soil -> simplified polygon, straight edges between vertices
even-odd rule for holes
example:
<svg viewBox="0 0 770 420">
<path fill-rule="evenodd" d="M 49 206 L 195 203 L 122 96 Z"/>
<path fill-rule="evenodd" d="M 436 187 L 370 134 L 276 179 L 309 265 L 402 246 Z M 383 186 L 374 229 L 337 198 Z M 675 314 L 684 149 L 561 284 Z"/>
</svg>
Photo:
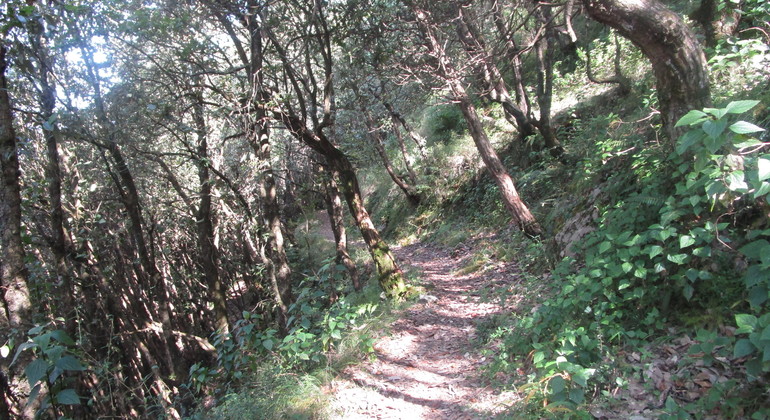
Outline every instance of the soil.
<svg viewBox="0 0 770 420">
<path fill-rule="evenodd" d="M 461 246 L 451 250 L 428 244 L 418 243 L 393 249 L 402 266 L 412 267 L 422 274 L 420 280 L 427 292 L 419 297 L 419 302 L 404 310 L 385 336 L 379 337 L 374 346 L 376 360 L 349 367 L 330 386 L 330 392 L 333 396 L 333 410 L 340 419 L 437 419 L 448 420 L 492 418 L 516 400 L 518 396 L 513 392 L 501 392 L 492 388 L 481 376 L 481 368 L 487 361 L 480 351 L 480 346 L 474 342 L 477 325 L 504 311 L 505 302 L 486 298 L 485 287 L 515 284 L 517 271 L 514 264 L 496 264 L 465 276 L 458 273 L 468 262 L 469 248 Z"/>
</svg>

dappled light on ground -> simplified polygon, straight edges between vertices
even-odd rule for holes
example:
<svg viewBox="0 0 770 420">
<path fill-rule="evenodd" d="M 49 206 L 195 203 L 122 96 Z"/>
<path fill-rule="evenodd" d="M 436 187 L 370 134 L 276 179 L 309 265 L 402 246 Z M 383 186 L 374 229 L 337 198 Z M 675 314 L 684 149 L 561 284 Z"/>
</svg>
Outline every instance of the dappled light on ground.
<svg viewBox="0 0 770 420">
<path fill-rule="evenodd" d="M 381 337 L 375 345 L 376 360 L 348 368 L 340 379 L 331 384 L 331 392 L 335 397 L 335 409 L 340 419 L 467 419 L 490 418 L 515 401 L 516 393 L 495 391 L 480 377 L 479 368 L 486 362 L 474 344 L 476 324 L 505 310 L 498 302 L 482 302 L 478 292 L 492 281 L 516 282 L 508 266 L 501 265 L 487 271 L 465 275 L 455 274 L 463 264 L 462 255 L 452 254 L 433 245 L 415 244 L 395 249 L 400 261 L 421 271 L 427 292 L 393 324 L 390 336 Z"/>
</svg>

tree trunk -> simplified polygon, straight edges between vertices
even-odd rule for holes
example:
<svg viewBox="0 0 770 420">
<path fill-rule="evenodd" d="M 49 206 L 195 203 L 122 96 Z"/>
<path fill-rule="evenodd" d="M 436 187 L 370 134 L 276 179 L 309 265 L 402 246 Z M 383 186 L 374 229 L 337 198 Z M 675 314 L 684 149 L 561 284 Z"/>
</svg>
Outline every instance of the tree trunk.
<svg viewBox="0 0 770 420">
<path fill-rule="evenodd" d="M 420 202 L 420 197 L 414 187 L 406 182 L 403 177 L 396 173 L 384 147 L 382 137 L 380 132 L 376 126 L 371 115 L 367 112 L 366 108 L 362 105 L 360 110 L 364 116 L 365 123 L 368 131 L 369 137 L 373 140 L 372 143 L 381 159 L 384 167 L 392 180 L 402 191 L 411 205 L 417 207 Z"/>
<path fill-rule="evenodd" d="M 475 108 L 469 98 L 464 94 L 462 86 L 458 82 L 453 84 L 453 90 L 455 97 L 468 124 L 470 133 L 485 164 L 500 189 L 504 203 L 516 224 L 527 236 L 533 238 L 542 235 L 542 229 L 528 208 L 521 199 L 510 176 L 496 153 L 484 131 Z"/>
<path fill-rule="evenodd" d="M 411 164 L 407 148 L 400 128 L 399 127 L 399 120 L 395 117 L 391 116 L 393 127 L 393 131 L 396 137 L 402 156 L 407 173 L 410 181 L 413 185 L 417 185 L 417 176 Z"/>
<path fill-rule="evenodd" d="M 480 62 L 477 71 L 487 86 L 487 97 L 491 100 L 502 105 L 507 121 L 516 126 L 521 140 L 535 134 L 535 128 L 525 112 L 520 109 L 510 95 L 508 89 L 500 71 L 490 55 L 472 18 L 470 9 L 466 10 L 462 7 L 456 5 L 456 12 L 460 15 L 456 21 L 456 29 L 460 39 L 466 51 L 471 56 L 471 60 Z"/>
<path fill-rule="evenodd" d="M 334 171 L 338 172 L 342 192 L 346 199 L 350 211 L 354 218 L 377 268 L 379 284 L 388 297 L 401 298 L 406 296 L 408 291 L 403 274 L 388 246 L 381 238 L 370 217 L 364 205 L 363 198 L 355 171 L 347 158 L 341 152 L 335 156 L 327 158 Z"/>
<path fill-rule="evenodd" d="M 25 263 L 25 253 L 21 236 L 21 201 L 20 172 L 15 131 L 13 125 L 13 116 L 8 91 L 8 86 L 5 72 L 7 67 L 5 46 L 0 44 L 0 168 L 2 175 L 0 186 L 0 248 L 4 252 L 0 264 L 0 288 L 2 288 L 0 314 L 0 333 L 6 339 L 11 338 L 12 331 L 26 331 L 31 319 L 31 308 L 30 293 L 27 283 L 28 272 Z M 4 403 L 0 404 L 2 410 L 16 408 L 15 399 L 21 395 L 14 395 L 25 390 L 15 388 L 20 385 L 28 391 L 27 381 L 20 377 L 20 368 L 25 366 L 25 360 L 20 360 L 12 371 L 9 366 L 10 359 L 4 356 L 0 361 L 0 383 L 5 383 L 1 390 Z M 0 412 L 1 418 L 11 418 L 11 412 Z M 24 341 L 23 337 L 19 336 L 15 337 L 18 344 Z"/>
<path fill-rule="evenodd" d="M 57 310 L 58 314 L 65 319 L 65 330 L 74 337 L 76 322 L 74 311 L 74 291 L 72 283 L 72 272 L 69 259 L 72 245 L 65 231 L 64 218 L 64 212 L 62 202 L 62 174 L 60 159 L 58 125 L 55 121 L 55 108 L 56 102 L 55 95 L 56 87 L 50 77 L 53 73 L 53 60 L 43 39 L 43 28 L 41 22 L 31 22 L 30 26 L 29 38 L 34 57 L 37 57 L 38 71 L 37 78 L 40 85 L 40 112 L 42 120 L 42 131 L 46 144 L 47 158 L 45 171 L 49 203 L 49 220 L 52 234 L 50 244 L 59 285 L 59 291 L 62 297 L 60 304 Z"/>
<path fill-rule="evenodd" d="M 537 99 L 540 115 L 536 123 L 537 127 L 543 137 L 546 149 L 555 157 L 561 156 L 563 151 L 555 135 L 551 122 L 551 114 L 553 83 L 553 43 L 556 36 L 553 26 L 553 19 L 549 5 L 538 5 L 540 12 L 542 22 L 545 26 L 545 35 L 535 42 L 535 50 L 538 65 L 537 80 Z"/>
<path fill-rule="evenodd" d="M 6 48 L 0 45 L 0 163 L 2 171 L 2 200 L 0 200 L 0 232 L 2 240 L 3 257 L 0 265 L 4 305 L 4 311 L 0 311 L 1 328 L 22 328 L 29 323 L 31 306 L 27 278 L 28 273 L 25 264 L 25 253 L 21 236 L 21 201 L 20 172 L 15 131 L 13 125 L 13 115 L 9 97 L 7 80 L 5 76 L 6 64 Z"/>
<path fill-rule="evenodd" d="M 278 319 L 280 327 L 285 330 L 287 326 L 288 314 L 288 307 L 293 301 L 291 278 L 291 270 L 289 266 L 284 246 L 284 236 L 281 228 L 280 209 L 277 199 L 277 189 L 271 161 L 271 150 L 268 119 L 262 104 L 267 103 L 270 98 L 263 85 L 263 49 L 261 29 L 259 19 L 256 15 L 247 17 L 250 36 L 250 84 L 252 97 L 256 105 L 253 112 L 253 121 L 248 122 L 249 141 L 259 161 L 260 171 L 259 189 L 261 200 L 264 225 L 268 230 L 269 234 L 267 242 L 269 263 L 267 269 L 278 308 Z M 256 1 L 249 1 L 250 8 L 257 9 Z"/>
<path fill-rule="evenodd" d="M 346 155 L 341 151 L 322 133 L 314 132 L 308 129 L 304 121 L 295 115 L 291 115 L 275 110 L 274 115 L 283 122 L 289 131 L 310 148 L 324 156 L 332 171 L 338 173 L 339 181 L 339 186 L 348 204 L 349 209 L 363 237 L 377 270 L 379 283 L 382 289 L 388 297 L 393 298 L 405 297 L 409 291 L 403 274 L 388 246 L 381 238 L 370 217 L 365 207 L 359 184 L 353 167 Z"/>
<path fill-rule="evenodd" d="M 208 132 L 205 120 L 202 94 L 198 93 L 194 97 L 193 109 L 197 135 L 197 158 L 196 162 L 200 187 L 200 200 L 195 219 L 197 227 L 199 252 L 199 259 L 208 290 L 209 298 L 213 305 L 214 310 L 215 328 L 220 334 L 228 334 L 229 328 L 226 291 L 219 276 L 218 261 L 218 250 L 214 242 L 214 228 L 212 211 L 212 182 L 209 171 L 208 138 Z"/>
<path fill-rule="evenodd" d="M 678 119 L 692 109 L 701 109 L 711 104 L 706 58 L 695 36 L 683 20 L 674 12 L 657 0 L 582 0 L 588 13 L 592 18 L 613 28 L 637 45 L 651 62 L 656 79 L 656 86 L 664 132 L 669 140 L 671 148 L 685 129 L 674 127 Z"/>
<path fill-rule="evenodd" d="M 328 174 L 322 174 L 325 193 L 325 199 L 329 218 L 335 241 L 336 256 L 335 260 L 337 264 L 343 264 L 350 275 L 355 291 L 361 290 L 361 286 L 357 268 L 355 263 L 351 258 L 348 252 L 346 229 L 344 223 L 344 216 L 342 202 L 339 189 L 335 180 L 339 176 L 333 172 Z"/>
<path fill-rule="evenodd" d="M 491 144 L 484 130 L 474 106 L 453 66 L 436 36 L 432 25 L 429 21 L 429 13 L 413 5 L 414 10 L 421 31 L 428 41 L 428 48 L 438 65 L 439 73 L 446 79 L 454 99 L 458 104 L 468 125 L 471 136 L 487 168 L 500 189 L 504 203 L 517 226 L 529 237 L 537 237 L 543 232 L 536 220 L 518 194 L 511 178 Z"/>
</svg>

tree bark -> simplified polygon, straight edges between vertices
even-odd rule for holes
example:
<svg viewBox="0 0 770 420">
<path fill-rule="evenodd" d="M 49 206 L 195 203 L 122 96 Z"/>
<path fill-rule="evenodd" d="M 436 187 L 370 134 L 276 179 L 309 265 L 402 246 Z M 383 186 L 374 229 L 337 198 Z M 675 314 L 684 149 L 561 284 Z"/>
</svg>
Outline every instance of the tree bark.
<svg viewBox="0 0 770 420">
<path fill-rule="evenodd" d="M 267 242 L 269 262 L 267 270 L 275 296 L 278 309 L 278 321 L 282 329 L 286 330 L 288 317 L 288 307 L 293 301 L 291 278 L 291 272 L 285 250 L 283 233 L 281 228 L 280 209 L 278 202 L 277 189 L 271 161 L 271 149 L 268 118 L 262 105 L 270 99 L 263 84 L 264 73 L 263 68 L 263 47 L 260 23 L 256 13 L 259 6 L 255 0 L 249 1 L 249 7 L 254 11 L 254 15 L 247 17 L 250 36 L 250 54 L 249 67 L 251 71 L 249 75 L 252 99 L 256 105 L 253 112 L 253 121 L 249 121 L 249 141 L 259 161 L 260 173 L 259 187 L 264 225 L 268 230 L 269 234 Z"/>
<path fill-rule="evenodd" d="M 335 240 L 336 257 L 335 259 L 336 263 L 344 265 L 349 274 L 355 290 L 357 291 L 361 290 L 360 280 L 355 262 L 351 258 L 348 252 L 346 229 L 344 223 L 344 216 L 342 202 L 339 189 L 335 180 L 339 175 L 332 172 L 328 174 L 322 173 L 327 211 Z"/>
<path fill-rule="evenodd" d="M 679 15 L 669 9 L 658 0 L 582 0 L 590 17 L 615 29 L 639 47 L 652 64 L 657 83 L 656 87 L 664 133 L 669 138 L 669 147 L 672 147 L 685 128 L 674 127 L 678 119 L 692 109 L 701 109 L 711 104 L 710 89 L 705 55 L 693 33 Z"/>
<path fill-rule="evenodd" d="M 13 116 L 8 91 L 8 86 L 5 71 L 7 67 L 5 46 L 0 45 L 0 164 L 2 171 L 2 200 L 0 200 L 0 232 L 2 240 L 3 257 L 0 263 L 0 276 L 4 309 L 0 315 L 1 328 L 22 328 L 30 322 L 31 303 L 27 280 L 28 272 L 25 265 L 25 253 L 21 236 L 21 198 L 20 175 L 16 136 L 13 124 Z"/>
<path fill-rule="evenodd" d="M 43 121 L 42 130 L 46 145 L 47 158 L 45 171 L 49 203 L 49 220 L 52 234 L 50 244 L 62 299 L 58 308 L 59 315 L 64 318 L 67 332 L 74 337 L 76 321 L 73 313 L 74 309 L 74 291 L 72 283 L 73 274 L 70 265 L 70 253 L 73 247 L 66 233 L 64 222 L 64 212 L 62 202 L 62 172 L 60 162 L 60 146 L 58 125 L 55 121 L 55 83 L 50 77 L 53 73 L 53 59 L 49 53 L 48 46 L 44 45 L 43 28 L 41 22 L 31 22 L 29 33 L 30 44 L 33 50 L 33 56 L 37 58 L 38 70 L 37 78 L 40 86 L 39 91 L 40 114 Z"/>
<path fill-rule="evenodd" d="M 31 308 L 30 293 L 27 282 L 28 272 L 25 263 L 25 252 L 21 236 L 21 201 L 20 172 L 16 136 L 13 124 L 13 116 L 8 91 L 8 85 L 5 73 L 7 66 L 5 45 L 0 44 L 0 167 L 2 178 L 0 184 L 0 248 L 3 252 L 3 257 L 0 261 L 0 284 L 2 303 L 0 310 L 0 334 L 10 339 L 12 332 L 26 331 L 31 319 Z M 14 370 L 9 367 L 9 357 L 2 357 L 0 361 L 0 384 L 4 385 L 0 391 L 3 402 L 0 406 L 0 417 L 11 418 L 11 411 L 18 405 L 13 402 L 21 396 L 14 394 L 30 390 L 25 381 L 20 376 L 21 372 L 19 367 L 23 367 L 26 360 L 19 360 Z M 31 418 L 29 412 L 22 407 L 17 412 L 25 418 Z M 23 336 L 15 337 L 17 343 L 23 342 Z M 13 389 L 20 385 L 22 389 Z"/>
<path fill-rule="evenodd" d="M 369 137 L 373 140 L 372 143 L 381 159 L 384 166 L 388 174 L 393 181 L 402 191 L 411 205 L 417 207 L 420 203 L 420 197 L 414 187 L 406 182 L 401 175 L 397 174 L 394 169 L 383 143 L 382 136 L 373 119 L 371 115 L 362 104 L 360 108 L 361 113 L 363 114 Z"/>
<path fill-rule="evenodd" d="M 446 53 L 436 37 L 432 24 L 429 20 L 429 13 L 413 5 L 418 24 L 428 43 L 427 47 L 437 62 L 440 74 L 447 82 L 452 93 L 453 98 L 458 104 L 468 125 L 471 136 L 481 157 L 499 188 L 505 205 L 517 226 L 529 237 L 536 237 L 542 234 L 541 227 L 518 194 L 511 178 L 491 144 L 485 132 L 470 98 Z"/>
<path fill-rule="evenodd" d="M 387 296 L 391 298 L 401 298 L 406 296 L 409 291 L 402 272 L 387 244 L 383 241 L 373 223 L 369 214 L 364 205 L 363 197 L 354 168 L 345 154 L 341 151 L 321 132 L 315 132 L 308 129 L 304 121 L 296 115 L 292 115 L 276 110 L 273 115 L 283 122 L 289 131 L 310 148 L 324 156 L 332 171 L 338 174 L 340 188 L 372 258 L 376 267 L 380 286 Z"/>
<path fill-rule="evenodd" d="M 199 259 L 208 290 L 209 298 L 213 305 L 214 311 L 215 329 L 221 334 L 226 334 L 230 331 L 227 311 L 227 300 L 226 291 L 219 274 L 219 252 L 214 242 L 214 230 L 212 202 L 212 182 L 209 171 L 210 161 L 208 151 L 208 131 L 205 119 L 202 93 L 198 93 L 194 97 L 193 111 L 196 128 L 197 142 L 197 157 L 196 162 L 200 187 L 200 199 L 196 217 L 199 252 Z"/>
<path fill-rule="evenodd" d="M 535 128 L 525 112 L 520 109 L 511 96 L 499 69 L 492 59 L 473 21 L 469 15 L 470 10 L 464 10 L 464 7 L 456 6 L 456 11 L 460 17 L 456 20 L 456 29 L 460 39 L 472 61 L 478 62 L 477 70 L 487 87 L 487 98 L 502 105 L 507 120 L 517 127 L 520 138 L 525 139 L 535 133 Z"/>
</svg>

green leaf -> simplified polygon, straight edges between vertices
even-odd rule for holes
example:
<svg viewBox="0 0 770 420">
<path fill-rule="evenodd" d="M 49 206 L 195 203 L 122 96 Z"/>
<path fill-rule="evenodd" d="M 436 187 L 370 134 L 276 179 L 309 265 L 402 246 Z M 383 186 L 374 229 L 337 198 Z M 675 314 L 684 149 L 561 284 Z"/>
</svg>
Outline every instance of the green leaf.
<svg viewBox="0 0 770 420">
<path fill-rule="evenodd" d="M 68 346 L 74 346 L 75 344 L 74 340 L 64 331 L 62 330 L 56 330 L 51 333 L 52 338 L 56 339 L 59 342 Z"/>
<path fill-rule="evenodd" d="M 80 398 L 74 389 L 64 389 L 56 394 L 56 399 L 59 404 L 68 405 L 80 405 Z"/>
<path fill-rule="evenodd" d="M 727 113 L 734 114 L 740 114 L 745 112 L 751 109 L 761 102 L 757 100 L 742 100 L 740 101 L 734 101 L 729 103 L 726 108 Z"/>
<path fill-rule="evenodd" d="M 734 350 L 734 358 L 741 358 L 749 355 L 753 353 L 755 349 L 754 345 L 747 339 L 741 339 L 736 342 Z"/>
<path fill-rule="evenodd" d="M 86 369 L 82 365 L 78 359 L 72 356 L 68 355 L 63 357 L 56 361 L 55 366 L 60 368 L 64 370 L 75 371 L 81 371 Z"/>
<path fill-rule="evenodd" d="M 681 235 L 679 239 L 680 249 L 682 249 L 686 248 L 695 244 L 695 240 L 692 236 L 688 235 Z"/>
<path fill-rule="evenodd" d="M 753 332 L 757 324 L 757 320 L 756 316 L 749 314 L 736 314 L 735 316 L 736 324 L 742 332 Z"/>
<path fill-rule="evenodd" d="M 758 132 L 765 131 L 764 129 L 751 123 L 744 121 L 738 121 L 729 127 L 730 131 L 739 134 L 749 134 Z"/>
<path fill-rule="evenodd" d="M 676 264 L 680 265 L 684 264 L 687 260 L 688 256 L 687 254 L 677 254 L 673 255 L 668 255 L 667 258 L 670 261 Z"/>
<path fill-rule="evenodd" d="M 686 133 L 681 137 L 677 143 L 676 148 L 676 154 L 682 155 L 691 147 L 696 144 L 703 141 L 704 136 L 702 130 L 691 130 Z"/>
<path fill-rule="evenodd" d="M 25 374 L 27 377 L 30 386 L 33 386 L 39 381 L 47 374 L 48 364 L 47 362 L 41 359 L 34 359 L 25 369 Z"/>
<path fill-rule="evenodd" d="M 699 110 L 692 110 L 685 115 L 679 119 L 675 126 L 676 127 L 687 125 L 693 125 L 698 123 L 708 118 L 707 114 Z"/>
<path fill-rule="evenodd" d="M 757 139 L 753 138 L 748 138 L 738 143 L 734 143 L 735 147 L 740 150 L 760 145 L 762 142 Z"/>
<path fill-rule="evenodd" d="M 763 285 L 752 287 L 749 291 L 748 301 L 754 309 L 765 303 L 768 299 L 768 289 Z"/>
<path fill-rule="evenodd" d="M 273 340 L 269 339 L 267 339 L 262 342 L 263 347 L 269 351 L 272 351 L 274 344 Z"/>
<path fill-rule="evenodd" d="M 745 176 L 743 171 L 735 171 L 730 173 L 726 179 L 728 184 L 728 188 L 732 191 L 747 192 L 749 187 L 745 181 Z"/>
<path fill-rule="evenodd" d="M 599 253 L 602 254 L 610 249 L 612 245 L 610 242 L 606 241 L 604 242 L 602 242 L 599 246 Z"/>
<path fill-rule="evenodd" d="M 762 182 L 759 188 L 755 191 L 753 195 L 755 199 L 770 194 L 770 182 Z"/>
<path fill-rule="evenodd" d="M 710 114 L 716 118 L 717 120 L 722 118 L 723 116 L 727 114 L 727 109 L 725 108 L 720 109 L 718 108 L 706 108 L 702 109 L 707 113 Z"/>
<path fill-rule="evenodd" d="M 770 159 L 760 157 L 757 161 L 758 175 L 758 180 L 763 181 L 770 178 Z"/>
<path fill-rule="evenodd" d="M 770 325 L 769 325 L 765 327 L 762 332 L 760 338 L 761 341 L 770 340 Z"/>
<path fill-rule="evenodd" d="M 34 386 L 30 392 L 30 393 L 27 398 L 27 403 L 26 405 L 27 407 L 35 401 L 36 401 L 43 384 L 42 383 L 38 383 L 38 384 Z"/>
<path fill-rule="evenodd" d="M 683 295 L 687 301 L 690 301 L 694 293 L 694 288 L 690 285 L 688 284 L 683 287 Z"/>
<path fill-rule="evenodd" d="M 648 253 L 650 258 L 653 258 L 658 255 L 662 254 L 663 250 L 662 246 L 657 245 L 653 245 L 648 249 Z"/>
<path fill-rule="evenodd" d="M 559 394 L 563 392 L 566 386 L 566 382 L 562 376 L 553 376 L 549 382 L 549 386 L 553 394 Z"/>
<path fill-rule="evenodd" d="M 764 239 L 760 239 L 752 242 L 740 248 L 739 252 L 750 258 L 759 260 L 764 253 L 770 252 L 770 242 Z"/>
<path fill-rule="evenodd" d="M 629 272 L 633 269 L 633 265 L 632 264 L 628 262 L 624 262 L 621 266 L 624 273 L 628 273 Z"/>
</svg>

